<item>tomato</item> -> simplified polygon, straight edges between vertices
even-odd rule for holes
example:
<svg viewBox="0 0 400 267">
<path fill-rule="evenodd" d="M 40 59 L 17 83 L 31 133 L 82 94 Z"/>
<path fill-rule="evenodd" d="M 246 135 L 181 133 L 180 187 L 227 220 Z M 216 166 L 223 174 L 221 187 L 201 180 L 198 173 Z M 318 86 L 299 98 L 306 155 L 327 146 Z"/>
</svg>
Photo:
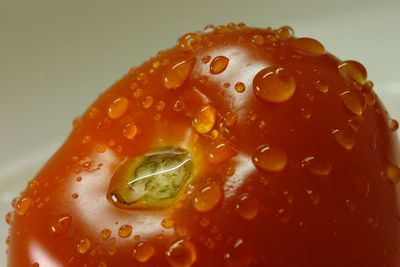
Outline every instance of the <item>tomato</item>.
<svg viewBox="0 0 400 267">
<path fill-rule="evenodd" d="M 398 204 L 400 173 L 400 153 L 396 130 L 399 124 L 390 117 L 377 96 L 363 66 L 355 61 L 341 61 L 327 52 L 321 43 L 311 38 L 294 38 L 292 28 L 284 27 L 276 30 L 251 28 L 242 24 L 210 27 L 201 33 L 189 33 L 180 38 L 177 46 L 161 52 L 139 67 L 133 68 L 95 101 L 84 114 L 73 122 L 73 130 L 66 141 L 13 203 L 15 210 L 7 215 L 10 228 L 8 266 L 156 266 L 188 267 L 254 266 L 261 267 L 400 266 L 400 220 Z"/>
</svg>

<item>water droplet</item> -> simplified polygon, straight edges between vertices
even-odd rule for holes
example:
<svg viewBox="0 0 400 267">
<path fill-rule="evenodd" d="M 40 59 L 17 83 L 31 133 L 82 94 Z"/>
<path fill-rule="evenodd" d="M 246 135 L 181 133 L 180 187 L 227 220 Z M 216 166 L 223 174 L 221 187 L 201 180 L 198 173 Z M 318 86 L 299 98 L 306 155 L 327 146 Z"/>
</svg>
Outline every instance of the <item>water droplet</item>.
<svg viewBox="0 0 400 267">
<path fill-rule="evenodd" d="M 359 92 L 355 91 L 346 91 L 340 95 L 343 102 L 347 109 L 353 113 L 357 115 L 362 115 L 364 110 L 366 106 L 365 99 L 361 96 Z"/>
<path fill-rule="evenodd" d="M 20 215 L 25 215 L 29 210 L 32 204 L 32 199 L 29 197 L 24 197 L 20 199 L 19 199 L 17 203 L 16 204 L 16 208 L 15 206 L 16 212 Z"/>
<path fill-rule="evenodd" d="M 200 47 L 201 47 L 202 36 L 198 33 L 188 33 L 178 39 L 179 43 L 179 47 L 184 51 L 189 51 L 194 50 Z"/>
<path fill-rule="evenodd" d="M 369 194 L 370 189 L 370 185 L 368 179 L 364 176 L 360 174 L 351 174 L 350 177 L 351 182 L 354 189 L 358 194 L 364 198 L 367 198 Z"/>
<path fill-rule="evenodd" d="M 192 266 L 195 262 L 197 258 L 197 255 L 195 246 L 191 241 L 187 240 L 179 240 L 170 245 L 166 253 L 167 260 L 169 264 L 173 267 L 188 267 Z"/>
<path fill-rule="evenodd" d="M 181 191 L 191 176 L 193 167 L 191 154 L 187 151 L 183 149 L 175 147 L 166 147 L 151 152 L 128 159 L 118 168 L 112 177 L 108 191 L 108 199 L 118 207 L 127 209 L 138 208 L 154 208 L 165 207 L 173 204 Z"/>
<path fill-rule="evenodd" d="M 132 123 L 130 123 L 126 125 L 123 130 L 123 134 L 126 138 L 131 140 L 132 139 L 137 135 L 137 132 L 138 130 L 136 125 Z"/>
<path fill-rule="evenodd" d="M 306 119 L 310 119 L 312 115 L 312 113 L 310 109 L 308 108 L 302 108 L 301 107 L 300 112 L 303 118 L 304 117 Z"/>
<path fill-rule="evenodd" d="M 314 82 L 314 85 L 315 89 L 322 93 L 326 94 L 329 90 L 329 86 L 328 84 L 324 82 L 319 80 L 319 81 Z"/>
<path fill-rule="evenodd" d="M 140 88 L 136 88 L 133 93 L 133 96 L 136 98 L 138 98 L 142 96 L 143 94 L 143 90 Z"/>
<path fill-rule="evenodd" d="M 237 82 L 235 85 L 235 90 L 239 93 L 241 93 L 245 91 L 246 87 L 244 83 L 242 82 Z"/>
<path fill-rule="evenodd" d="M 238 238 L 240 239 L 235 240 L 233 246 L 233 248 L 227 253 L 224 256 L 227 266 L 232 267 L 240 267 L 251 266 L 254 258 L 255 256 L 253 247 L 247 242 L 245 242 L 242 238 Z"/>
<path fill-rule="evenodd" d="M 70 229 L 72 220 L 71 216 L 67 215 L 62 215 L 52 220 L 52 221 L 50 224 L 50 229 L 52 233 L 58 236 L 65 234 Z"/>
<path fill-rule="evenodd" d="M 125 238 L 129 237 L 132 233 L 133 229 L 131 225 L 124 225 L 120 227 L 118 233 L 121 238 Z"/>
<path fill-rule="evenodd" d="M 193 57 L 192 59 L 186 60 L 181 61 L 173 66 L 167 71 L 164 74 L 163 79 L 163 83 L 166 89 L 175 89 L 181 86 L 190 76 L 195 63 L 195 59 Z"/>
<path fill-rule="evenodd" d="M 132 254 L 136 259 L 137 261 L 142 262 L 142 263 L 147 261 L 155 254 L 155 250 L 153 246 L 148 242 L 139 242 L 134 248 L 132 252 Z"/>
<path fill-rule="evenodd" d="M 399 184 L 400 182 L 400 168 L 397 166 L 393 164 L 389 163 L 390 164 L 387 164 L 385 172 L 387 178 L 395 184 Z"/>
<path fill-rule="evenodd" d="M 376 104 L 377 98 L 377 94 L 376 96 L 375 92 L 371 91 L 366 91 L 368 92 L 364 92 L 363 94 L 365 101 L 368 106 L 374 106 Z"/>
<path fill-rule="evenodd" d="M 241 195 L 235 207 L 238 214 L 243 218 L 247 220 L 251 220 L 255 218 L 257 216 L 259 209 L 259 205 L 257 199 L 256 199 L 252 196 L 248 194 L 243 194 L 245 195 Z"/>
<path fill-rule="evenodd" d="M 292 40 L 292 43 L 295 49 L 300 52 L 307 55 L 314 56 L 318 56 L 322 55 L 326 53 L 324 46 L 318 41 L 314 39 L 310 38 L 298 38 Z"/>
<path fill-rule="evenodd" d="M 174 104 L 173 109 L 177 112 L 179 112 L 183 110 L 184 108 L 184 104 L 181 100 L 177 100 Z"/>
<path fill-rule="evenodd" d="M 233 111 L 229 111 L 229 113 L 228 111 L 224 117 L 224 121 L 225 125 L 228 125 L 226 126 L 231 127 L 236 123 L 237 119 L 237 113 Z"/>
<path fill-rule="evenodd" d="M 227 57 L 223 56 L 217 56 L 211 61 L 210 66 L 210 73 L 213 74 L 219 74 L 223 72 L 227 67 L 229 62 L 229 60 Z"/>
<path fill-rule="evenodd" d="M 318 205 L 320 201 L 320 195 L 316 192 L 314 190 L 308 189 L 306 190 L 307 196 L 308 198 L 313 205 Z"/>
<path fill-rule="evenodd" d="M 82 139 L 82 143 L 85 144 L 87 144 L 91 142 L 92 141 L 92 137 L 88 135 L 86 136 Z"/>
<path fill-rule="evenodd" d="M 254 165 L 261 169 L 265 171 L 274 172 L 279 172 L 284 170 L 287 164 L 287 156 L 284 150 L 278 147 L 272 147 L 268 145 L 258 147 L 252 158 Z"/>
<path fill-rule="evenodd" d="M 103 229 L 101 232 L 101 238 L 104 240 L 106 240 L 110 238 L 112 233 L 110 229 Z"/>
<path fill-rule="evenodd" d="M 399 128 L 399 124 L 397 120 L 393 119 L 389 119 L 388 123 L 388 127 L 390 131 L 394 131 L 393 132 L 398 130 Z"/>
<path fill-rule="evenodd" d="M 151 107 L 153 105 L 154 101 L 153 97 L 151 96 L 146 96 L 143 101 L 142 104 L 143 108 L 147 109 Z"/>
<path fill-rule="evenodd" d="M 350 119 L 349 118 L 348 122 L 351 128 L 356 132 L 358 132 L 361 126 L 361 121 L 360 117 L 355 117 Z"/>
<path fill-rule="evenodd" d="M 277 218 L 279 222 L 283 223 L 287 223 L 289 222 L 291 218 L 291 214 L 286 210 L 282 208 L 278 210 L 276 214 L 276 218 Z"/>
<path fill-rule="evenodd" d="M 161 111 L 165 108 L 166 104 L 165 102 L 161 100 L 162 101 L 159 101 L 156 107 L 157 110 L 160 111 Z"/>
<path fill-rule="evenodd" d="M 302 162 L 301 166 L 311 173 L 315 175 L 325 176 L 329 175 L 332 169 L 332 165 L 330 161 L 326 158 L 322 157 L 318 157 L 310 156 L 305 158 Z"/>
<path fill-rule="evenodd" d="M 260 71 L 254 78 L 253 83 L 254 93 L 263 100 L 268 102 L 279 103 L 284 102 L 290 99 L 294 94 L 296 87 L 296 81 L 285 69 L 281 68 L 272 67 L 268 67 Z"/>
<path fill-rule="evenodd" d="M 336 129 L 332 131 L 332 134 L 335 140 L 339 145 L 348 150 L 351 150 L 354 146 L 355 142 L 355 138 L 354 133 L 349 129 L 348 131 L 347 129 L 343 130 L 339 129 Z"/>
<path fill-rule="evenodd" d="M 8 225 L 11 225 L 14 220 L 14 213 L 15 212 L 11 211 L 7 213 L 5 217 L 5 220 Z"/>
<path fill-rule="evenodd" d="M 125 97 L 121 97 L 116 99 L 109 105 L 108 110 L 108 116 L 112 119 L 117 119 L 121 117 L 127 112 L 129 103 L 128 99 Z"/>
<path fill-rule="evenodd" d="M 211 56 L 204 56 L 204 58 L 203 56 L 201 60 L 202 62 L 202 63 L 206 64 L 210 62 L 211 58 Z"/>
<path fill-rule="evenodd" d="M 214 127 L 216 120 L 216 115 L 217 111 L 216 111 L 215 107 L 210 104 L 206 104 L 206 105 L 200 108 L 192 122 L 192 124 L 195 130 L 199 133 L 204 134 L 209 132 Z"/>
<path fill-rule="evenodd" d="M 161 226 L 165 228 L 165 229 L 169 229 L 173 227 L 175 222 L 173 221 L 175 220 L 168 218 L 166 218 L 161 221 Z"/>
<path fill-rule="evenodd" d="M 349 60 L 349 61 L 342 61 L 338 67 L 340 71 L 348 76 L 353 80 L 362 85 L 366 82 L 367 78 L 367 72 L 364 66 L 360 63 L 356 61 Z"/>
<path fill-rule="evenodd" d="M 294 31 L 291 27 L 287 26 L 282 26 L 282 27 L 276 30 L 275 33 L 276 38 L 278 38 L 280 40 L 287 40 L 293 37 L 294 33 Z"/>
<path fill-rule="evenodd" d="M 349 210 L 353 212 L 355 211 L 357 207 L 355 203 L 350 199 L 346 199 L 345 202 L 346 205 Z"/>
<path fill-rule="evenodd" d="M 215 184 L 214 185 L 208 186 L 202 189 L 194 200 L 193 203 L 195 209 L 200 212 L 206 212 L 211 210 L 217 206 L 221 201 L 223 197 L 223 193 L 220 186 Z"/>
<path fill-rule="evenodd" d="M 77 245 L 76 247 L 78 252 L 81 254 L 83 254 L 87 253 L 91 246 L 91 242 L 86 238 L 81 240 L 80 240 Z"/>
<path fill-rule="evenodd" d="M 215 164 L 219 164 L 227 161 L 237 154 L 236 148 L 234 146 L 229 140 L 223 139 L 217 139 L 211 143 L 208 149 L 208 158 L 210 163 Z"/>
<path fill-rule="evenodd" d="M 211 24 L 209 24 L 204 27 L 204 32 L 206 33 L 213 32 L 215 30 L 215 26 Z"/>
<path fill-rule="evenodd" d="M 98 146 L 97 144 L 96 151 L 98 153 L 104 153 L 107 149 L 107 145 L 105 144 L 99 144 Z"/>
<path fill-rule="evenodd" d="M 266 42 L 265 41 L 262 35 L 256 34 L 251 37 L 251 42 L 256 45 L 262 45 Z"/>
</svg>

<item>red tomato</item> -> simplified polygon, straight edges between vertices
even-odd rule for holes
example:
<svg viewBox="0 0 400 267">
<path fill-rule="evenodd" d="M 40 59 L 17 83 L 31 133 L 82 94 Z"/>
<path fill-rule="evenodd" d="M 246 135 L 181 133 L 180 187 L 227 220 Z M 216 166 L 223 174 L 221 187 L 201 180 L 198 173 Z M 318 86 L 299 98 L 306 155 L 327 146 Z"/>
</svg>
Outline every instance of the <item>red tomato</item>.
<svg viewBox="0 0 400 267">
<path fill-rule="evenodd" d="M 64 144 L 43 168 L 14 203 L 15 211 L 7 215 L 11 226 L 8 255 L 8 266 L 16 267 L 31 266 L 126 266 L 219 267 L 223 266 L 284 267 L 353 267 L 400 266 L 399 237 L 398 184 L 400 180 L 400 152 L 396 132 L 398 125 L 389 115 L 377 97 L 363 65 L 354 61 L 340 61 L 326 51 L 321 43 L 311 38 L 295 38 L 290 27 L 259 29 L 230 24 L 210 29 L 203 33 L 189 33 L 180 38 L 177 46 L 162 52 L 139 67 L 133 69 L 94 102 L 82 116 L 73 122 L 74 129 Z"/>
</svg>

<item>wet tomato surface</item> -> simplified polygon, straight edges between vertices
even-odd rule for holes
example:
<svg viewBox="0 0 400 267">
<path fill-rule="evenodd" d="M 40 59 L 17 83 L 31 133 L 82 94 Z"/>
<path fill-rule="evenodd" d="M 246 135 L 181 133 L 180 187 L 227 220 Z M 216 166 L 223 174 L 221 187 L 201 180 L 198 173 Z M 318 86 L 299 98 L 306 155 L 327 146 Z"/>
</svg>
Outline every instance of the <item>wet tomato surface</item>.
<svg viewBox="0 0 400 267">
<path fill-rule="evenodd" d="M 377 266 L 396 267 L 400 265 L 400 221 L 398 204 L 400 173 L 400 155 L 397 134 L 398 122 L 390 117 L 378 97 L 363 65 L 353 60 L 342 61 L 328 53 L 320 42 L 310 38 L 295 38 L 291 28 L 267 29 L 250 28 L 241 23 L 217 27 L 209 26 L 202 32 L 189 33 L 179 38 L 177 46 L 161 52 L 139 67 L 133 68 L 95 101 L 82 116 L 74 120 L 72 132 L 66 141 L 13 203 L 14 210 L 5 216 L 11 227 L 8 242 L 8 266 L 83 266 L 220 267 L 224 266 L 283 267 Z"/>
</svg>

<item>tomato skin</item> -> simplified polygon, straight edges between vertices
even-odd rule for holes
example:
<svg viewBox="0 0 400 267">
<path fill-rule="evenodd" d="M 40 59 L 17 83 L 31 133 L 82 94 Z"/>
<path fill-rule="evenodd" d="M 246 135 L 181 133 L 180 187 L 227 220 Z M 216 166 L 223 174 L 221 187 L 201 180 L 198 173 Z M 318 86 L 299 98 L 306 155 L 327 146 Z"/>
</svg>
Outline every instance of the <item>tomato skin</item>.
<svg viewBox="0 0 400 267">
<path fill-rule="evenodd" d="M 81 117 L 74 121 L 74 129 L 64 144 L 30 183 L 19 199 L 10 231 L 8 266 L 82 266 L 273 266 L 280 267 L 381 266 L 394 267 L 400 265 L 399 238 L 398 187 L 394 178 L 398 178 L 400 154 L 396 132 L 388 128 L 389 116 L 379 99 L 375 103 L 369 83 L 365 82 L 363 70 L 338 68 L 342 62 L 323 50 L 318 43 L 291 38 L 288 28 L 278 30 L 258 29 L 230 25 L 202 35 L 194 33 L 182 37 L 178 46 L 162 52 L 139 67 L 133 69 L 98 98 Z M 183 190 L 179 200 L 172 207 L 126 209 L 114 206 L 107 196 L 110 179 L 125 160 L 165 146 L 178 146 L 191 152 L 195 169 L 192 180 Z M 254 154 L 269 147 L 284 151 L 275 157 Z M 264 89 L 272 84 L 278 84 L 274 91 L 285 90 L 278 95 Z M 209 109 L 198 115 L 206 104 L 213 105 Z M 200 127 L 194 118 L 204 118 Z M 235 118 L 227 116 L 227 112 L 235 112 Z M 124 225 L 133 227 L 130 233 Z"/>
</svg>

